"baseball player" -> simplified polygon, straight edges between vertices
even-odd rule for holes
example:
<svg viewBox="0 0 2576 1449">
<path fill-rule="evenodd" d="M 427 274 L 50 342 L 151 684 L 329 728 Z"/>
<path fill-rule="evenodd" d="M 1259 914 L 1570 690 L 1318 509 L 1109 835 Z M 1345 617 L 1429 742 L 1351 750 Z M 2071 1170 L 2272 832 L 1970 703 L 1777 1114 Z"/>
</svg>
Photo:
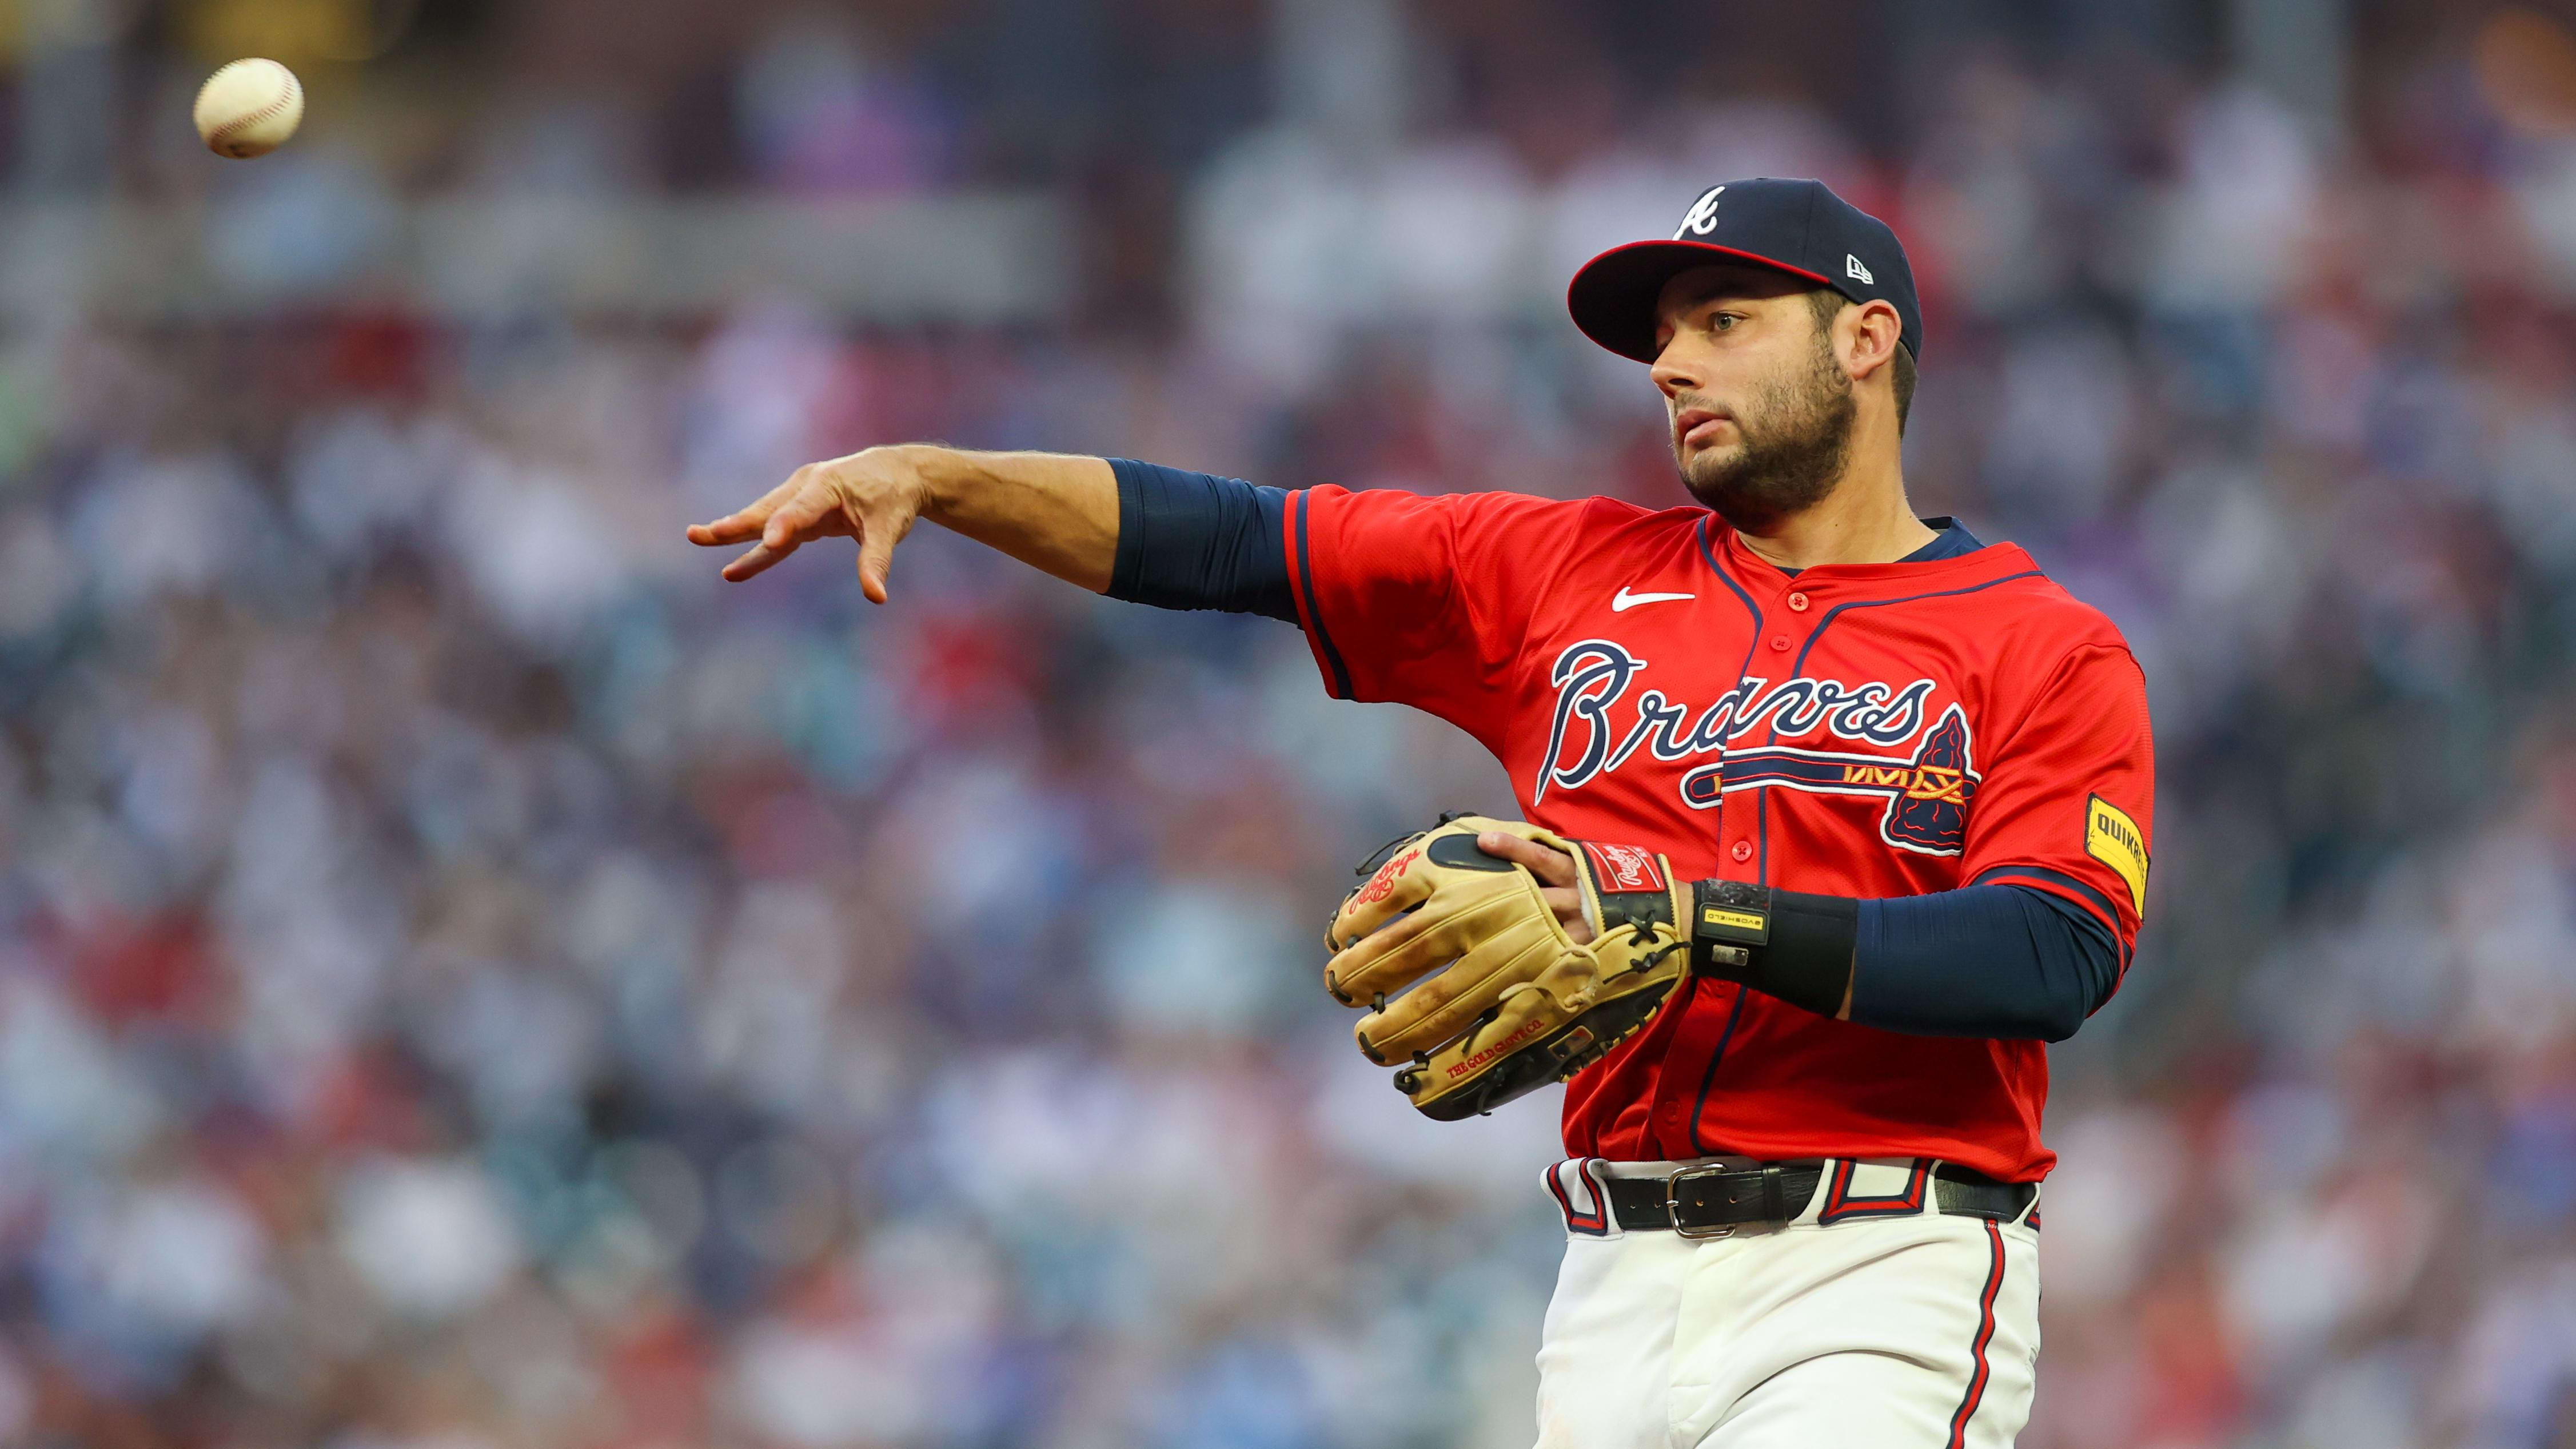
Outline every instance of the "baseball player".
<svg viewBox="0 0 2576 1449">
<path fill-rule="evenodd" d="M 1564 1159 L 1545 1176 L 1569 1241 L 1539 1351 L 1542 1449 L 2009 1445 L 2028 1415 L 2035 1376 L 2046 1053 L 2114 992 L 2139 931 L 2151 853 L 2152 754 L 2143 676 L 2118 631 L 2047 578 L 2024 551 L 1907 507 L 1899 448 L 1923 341 L 1909 262 L 1893 231 L 1814 181 L 1760 178 L 1708 188 L 1671 236 L 1609 250 L 1572 279 L 1569 310 L 1592 341 L 1649 366 L 1692 505 L 1652 511 L 1614 500 L 1275 489 L 1131 461 L 883 447 L 803 468 L 753 506 L 689 532 L 703 546 L 752 544 L 723 573 L 749 579 L 815 538 L 855 536 L 863 591 L 883 602 L 893 547 L 925 516 L 1092 590 L 1159 606 L 1260 612 L 1298 625 L 1333 696 L 1414 704 L 1466 729 L 1507 766 L 1525 821 L 1450 820 L 1399 847 L 1335 917 L 1327 986 L 1361 1009 L 1360 1044 L 1430 1116 L 1464 1116 L 1565 1076 Z"/>
</svg>

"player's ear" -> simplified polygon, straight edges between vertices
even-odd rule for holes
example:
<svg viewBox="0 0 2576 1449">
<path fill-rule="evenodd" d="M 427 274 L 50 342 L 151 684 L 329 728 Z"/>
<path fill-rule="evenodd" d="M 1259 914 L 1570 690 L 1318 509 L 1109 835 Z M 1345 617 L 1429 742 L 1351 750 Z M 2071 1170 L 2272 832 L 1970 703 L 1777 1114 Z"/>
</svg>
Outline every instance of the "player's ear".
<svg viewBox="0 0 2576 1449">
<path fill-rule="evenodd" d="M 1884 300 L 1873 300 L 1844 310 L 1836 317 L 1837 350 L 1854 382 L 1863 381 L 1892 362 L 1900 344 L 1902 321 L 1894 306 Z"/>
</svg>

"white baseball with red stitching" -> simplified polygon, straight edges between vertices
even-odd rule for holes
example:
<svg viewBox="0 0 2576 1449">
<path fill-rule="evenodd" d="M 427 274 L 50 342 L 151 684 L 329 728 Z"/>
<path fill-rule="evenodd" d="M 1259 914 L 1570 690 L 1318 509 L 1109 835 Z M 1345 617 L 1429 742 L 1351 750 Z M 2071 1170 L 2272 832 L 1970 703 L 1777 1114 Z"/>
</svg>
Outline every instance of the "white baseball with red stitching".
<svg viewBox="0 0 2576 1449">
<path fill-rule="evenodd" d="M 299 127 L 304 107 L 303 88 L 295 75 L 281 63 L 263 58 L 246 58 L 228 63 L 214 72 L 200 89 L 193 110 L 194 125 L 210 150 L 232 159 L 248 159 L 267 154 L 286 142 Z"/>
</svg>

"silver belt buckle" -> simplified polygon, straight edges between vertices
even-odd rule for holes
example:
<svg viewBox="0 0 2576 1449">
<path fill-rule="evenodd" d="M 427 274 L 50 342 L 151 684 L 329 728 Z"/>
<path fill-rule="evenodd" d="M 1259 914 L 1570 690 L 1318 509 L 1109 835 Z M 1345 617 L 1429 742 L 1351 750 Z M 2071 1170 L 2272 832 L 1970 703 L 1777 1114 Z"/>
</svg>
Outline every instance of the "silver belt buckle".
<svg viewBox="0 0 2576 1449">
<path fill-rule="evenodd" d="M 1666 1206 L 1669 1227 L 1680 1238 L 1687 1240 L 1713 1240 L 1734 1237 L 1741 1224 L 1729 1224 L 1697 1229 L 1685 1227 L 1679 1219 L 1680 1200 L 1678 1189 L 1683 1182 L 1697 1178 L 1717 1176 L 1738 1169 L 1724 1161 L 1683 1167 L 1666 1178 Z"/>
</svg>

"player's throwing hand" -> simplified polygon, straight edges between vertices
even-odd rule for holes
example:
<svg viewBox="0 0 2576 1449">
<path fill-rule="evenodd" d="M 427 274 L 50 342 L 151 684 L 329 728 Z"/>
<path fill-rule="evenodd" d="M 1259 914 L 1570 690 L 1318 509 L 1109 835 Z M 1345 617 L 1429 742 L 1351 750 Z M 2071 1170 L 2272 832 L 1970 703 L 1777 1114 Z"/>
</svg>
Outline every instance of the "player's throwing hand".
<svg viewBox="0 0 2576 1449">
<path fill-rule="evenodd" d="M 853 537 L 859 540 L 857 567 L 863 592 L 872 602 L 885 603 L 892 553 L 928 504 L 926 474 L 908 448 L 873 448 L 832 460 L 805 465 L 754 503 L 716 521 L 690 526 L 687 537 L 703 547 L 758 542 L 724 567 L 721 577 L 735 583 L 757 576 L 810 541 L 831 537 Z"/>
<path fill-rule="evenodd" d="M 810 541 L 850 536 L 859 542 L 857 565 L 862 590 L 871 602 L 886 603 L 892 554 L 916 522 L 926 518 L 1098 593 L 1109 589 L 1118 540 L 1120 498 L 1110 465 L 1102 459 L 1031 453 L 980 453 L 920 444 L 873 448 L 802 467 L 761 498 L 731 515 L 687 529 L 689 541 L 707 547 L 756 544 L 723 567 L 722 577 L 735 583 L 757 576 Z"/>
</svg>

